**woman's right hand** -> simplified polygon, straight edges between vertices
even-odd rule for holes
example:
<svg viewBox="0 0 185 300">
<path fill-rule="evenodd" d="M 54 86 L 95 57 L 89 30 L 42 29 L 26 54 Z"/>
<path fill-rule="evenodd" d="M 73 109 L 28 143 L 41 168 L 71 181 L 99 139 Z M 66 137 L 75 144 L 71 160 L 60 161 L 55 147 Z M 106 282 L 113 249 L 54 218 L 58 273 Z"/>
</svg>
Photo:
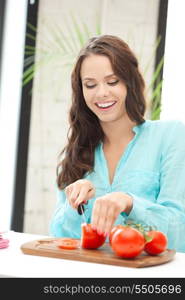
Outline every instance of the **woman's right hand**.
<svg viewBox="0 0 185 300">
<path fill-rule="evenodd" d="M 93 197 L 94 197 L 95 193 L 95 189 L 93 185 L 89 180 L 84 179 L 80 179 L 69 185 L 65 188 L 65 192 L 68 200 L 71 206 L 75 209 L 77 209 L 80 203 L 87 203 L 87 199 L 88 200 Z"/>
</svg>

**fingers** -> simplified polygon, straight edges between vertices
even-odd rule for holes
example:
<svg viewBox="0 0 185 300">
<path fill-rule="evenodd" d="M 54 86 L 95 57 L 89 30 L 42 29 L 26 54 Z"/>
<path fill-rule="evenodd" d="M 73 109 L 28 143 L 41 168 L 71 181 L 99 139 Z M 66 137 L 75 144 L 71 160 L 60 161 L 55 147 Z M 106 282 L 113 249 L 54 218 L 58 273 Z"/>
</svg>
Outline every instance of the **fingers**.
<svg viewBox="0 0 185 300">
<path fill-rule="evenodd" d="M 80 190 L 79 191 L 78 195 L 74 201 L 74 207 L 77 208 L 79 204 L 85 202 L 83 203 L 87 202 L 87 200 L 89 192 L 89 187 L 85 186 L 82 186 Z"/>
<path fill-rule="evenodd" d="M 119 211 L 117 211 L 116 207 L 109 197 L 105 196 L 106 197 L 97 198 L 94 205 L 93 209 L 92 218 L 92 224 L 93 228 L 97 230 L 99 234 L 103 234 L 107 236 L 110 232 L 119 213 Z"/>
<path fill-rule="evenodd" d="M 76 203 L 76 200 L 78 197 L 80 193 L 80 186 L 73 186 L 73 188 L 68 198 L 68 199 L 70 203 L 73 208 L 76 208 L 75 201 Z"/>
<path fill-rule="evenodd" d="M 110 234 L 111 230 L 112 229 L 117 217 L 117 215 L 115 211 L 111 212 L 113 211 L 111 210 L 110 209 L 107 215 L 107 217 L 105 221 L 104 228 L 104 232 L 107 237 Z"/>
<path fill-rule="evenodd" d="M 97 198 L 94 205 L 92 215 L 92 227 L 97 230 L 99 234 L 102 234 L 104 231 L 104 223 L 106 218 L 107 210 L 107 205 L 105 205 L 105 201 L 102 196 L 102 198 Z"/>
<path fill-rule="evenodd" d="M 119 201 L 120 197 L 121 196 L 117 193 L 111 193 L 99 198 L 97 198 L 94 204 L 92 215 L 92 224 L 93 228 L 97 230 L 99 234 L 109 235 L 110 232 L 118 216 L 123 209 L 123 207 L 126 205 L 122 203 L 122 206 Z M 122 202 L 125 202 L 123 198 Z"/>
<path fill-rule="evenodd" d="M 65 192 L 68 200 L 71 206 L 75 209 L 77 209 L 80 203 L 86 203 L 87 201 L 88 200 L 94 196 L 95 192 L 95 190 L 90 181 L 86 180 L 79 180 L 75 182 L 66 187 Z"/>
</svg>

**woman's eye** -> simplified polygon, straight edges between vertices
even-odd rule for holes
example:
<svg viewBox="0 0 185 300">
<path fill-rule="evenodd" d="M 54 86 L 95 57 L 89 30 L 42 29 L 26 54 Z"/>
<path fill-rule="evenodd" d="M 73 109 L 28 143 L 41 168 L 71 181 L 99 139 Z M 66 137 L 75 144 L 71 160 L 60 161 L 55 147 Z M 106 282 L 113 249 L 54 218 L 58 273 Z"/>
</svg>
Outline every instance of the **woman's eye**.
<svg viewBox="0 0 185 300">
<path fill-rule="evenodd" d="M 116 85 L 119 81 L 120 80 L 115 80 L 117 81 L 108 82 L 109 85 Z"/>
<path fill-rule="evenodd" d="M 120 80 L 113 80 L 115 81 L 107 82 L 107 84 L 112 86 L 116 85 L 119 81 Z M 97 86 L 95 85 L 97 84 L 93 84 L 89 85 L 91 84 L 86 84 L 85 87 L 89 89 L 91 89 Z"/>
<path fill-rule="evenodd" d="M 97 85 L 93 84 L 95 85 L 85 85 L 87 86 L 85 87 L 90 89 L 95 87 Z"/>
</svg>

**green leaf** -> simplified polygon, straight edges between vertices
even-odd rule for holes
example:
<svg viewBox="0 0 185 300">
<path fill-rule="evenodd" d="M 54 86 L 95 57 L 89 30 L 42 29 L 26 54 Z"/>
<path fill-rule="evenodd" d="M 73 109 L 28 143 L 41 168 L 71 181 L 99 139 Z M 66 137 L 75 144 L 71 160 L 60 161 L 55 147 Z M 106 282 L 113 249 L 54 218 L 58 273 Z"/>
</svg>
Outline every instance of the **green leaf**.
<svg viewBox="0 0 185 300">
<path fill-rule="evenodd" d="M 36 27 L 29 22 L 27 23 L 28 29 L 29 27 L 32 31 L 37 32 L 37 31 Z"/>
<path fill-rule="evenodd" d="M 150 236 L 146 233 L 145 232 L 144 236 L 146 243 L 151 242 L 153 239 L 154 238 Z"/>
<path fill-rule="evenodd" d="M 83 33 L 81 31 L 80 27 L 77 22 L 74 15 L 72 14 L 74 13 L 71 13 L 72 23 L 73 21 L 74 30 L 76 34 L 76 36 L 80 44 L 80 47 L 84 47 L 83 46 L 85 42 L 85 39 Z"/>
<path fill-rule="evenodd" d="M 23 87 L 33 79 L 34 75 L 34 71 L 30 72 L 30 75 L 28 76 L 23 80 L 23 84 L 22 85 Z"/>
<path fill-rule="evenodd" d="M 156 41 L 154 45 L 153 50 L 149 59 L 144 69 L 144 74 L 146 74 L 148 70 L 151 65 L 151 64 L 153 61 L 153 59 L 156 53 L 156 51 L 160 44 L 161 40 L 161 36 L 159 36 Z"/>
<path fill-rule="evenodd" d="M 29 49 L 35 51 L 35 47 L 30 45 L 25 45 L 25 49 Z"/>
<path fill-rule="evenodd" d="M 96 14 L 95 20 L 96 20 L 95 32 L 96 36 L 97 34 L 98 36 L 102 34 L 101 25 L 101 19 L 99 18 L 101 18 L 99 14 Z"/>
<path fill-rule="evenodd" d="M 158 78 L 160 74 L 161 70 L 163 66 L 164 61 L 164 57 L 162 57 L 158 65 L 157 66 L 157 67 L 152 77 L 151 84 L 150 82 L 149 88 L 151 88 L 154 84 L 155 82 Z"/>
<path fill-rule="evenodd" d="M 60 37 L 60 40 L 61 46 L 63 49 L 65 53 L 74 53 L 74 48 L 72 44 L 71 45 L 71 40 L 69 37 L 68 39 L 61 27 L 58 26 L 58 24 L 55 24 L 55 30 L 57 30 Z"/>
<path fill-rule="evenodd" d="M 151 100 L 152 102 L 154 98 L 158 97 L 161 93 L 162 86 L 163 80 L 161 80 L 156 86 L 154 90 L 153 91 L 152 98 L 151 96 Z"/>
<path fill-rule="evenodd" d="M 27 33 L 26 32 L 26 36 L 35 42 L 36 40 L 35 36 L 31 35 L 33 34 Z"/>
</svg>

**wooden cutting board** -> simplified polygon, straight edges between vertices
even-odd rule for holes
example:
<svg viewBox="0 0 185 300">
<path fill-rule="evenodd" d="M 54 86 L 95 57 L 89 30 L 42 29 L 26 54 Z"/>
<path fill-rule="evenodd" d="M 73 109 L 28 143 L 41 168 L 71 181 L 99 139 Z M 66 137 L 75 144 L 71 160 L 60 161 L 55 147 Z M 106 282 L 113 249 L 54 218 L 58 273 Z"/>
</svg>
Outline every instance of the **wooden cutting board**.
<svg viewBox="0 0 185 300">
<path fill-rule="evenodd" d="M 22 253 L 30 255 L 41 256 L 57 258 L 72 260 L 76 260 L 86 262 L 105 264 L 119 266 L 124 266 L 128 267 L 139 268 L 153 266 L 162 264 L 166 263 L 170 261 L 174 258 L 176 251 L 167 249 L 166 251 L 161 254 L 156 256 L 152 256 L 148 255 L 144 252 L 136 258 L 130 259 L 124 259 L 116 256 L 110 247 L 109 243 L 105 243 L 103 246 L 98 249 L 94 250 L 84 249 L 80 248 L 72 250 L 60 249 L 57 244 L 59 238 L 48 238 L 46 239 L 36 240 L 25 243 L 21 247 Z"/>
</svg>

